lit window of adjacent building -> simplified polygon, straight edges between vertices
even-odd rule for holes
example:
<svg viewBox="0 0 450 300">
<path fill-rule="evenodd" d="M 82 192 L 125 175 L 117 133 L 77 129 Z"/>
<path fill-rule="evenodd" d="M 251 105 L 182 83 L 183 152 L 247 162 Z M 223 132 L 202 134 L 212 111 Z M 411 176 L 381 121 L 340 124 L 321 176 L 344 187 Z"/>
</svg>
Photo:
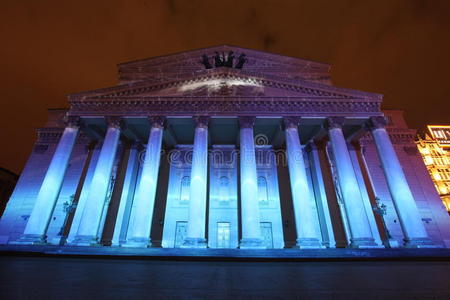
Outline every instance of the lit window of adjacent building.
<svg viewBox="0 0 450 300">
<path fill-rule="evenodd" d="M 448 196 L 450 193 L 450 148 L 448 147 L 450 144 L 450 136 L 448 128 L 438 128 L 434 129 L 435 126 L 428 126 L 429 133 L 417 139 L 416 143 L 425 165 L 435 185 L 437 191 L 450 214 L 450 197 Z M 447 127 L 449 126 L 436 126 L 438 127 Z"/>
</svg>

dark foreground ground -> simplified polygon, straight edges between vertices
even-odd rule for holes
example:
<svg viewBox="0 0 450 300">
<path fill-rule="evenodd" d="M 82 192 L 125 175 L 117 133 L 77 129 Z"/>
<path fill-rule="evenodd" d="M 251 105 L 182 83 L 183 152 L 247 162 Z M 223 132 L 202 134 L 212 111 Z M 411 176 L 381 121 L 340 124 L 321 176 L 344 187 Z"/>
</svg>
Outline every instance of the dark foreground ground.
<svg viewBox="0 0 450 300">
<path fill-rule="evenodd" d="M 173 261 L 94 258 L 5 256 L 0 256 L 0 299 L 174 299 L 273 299 L 450 299 L 450 261 L 405 261 L 273 262 L 219 261 Z"/>
</svg>

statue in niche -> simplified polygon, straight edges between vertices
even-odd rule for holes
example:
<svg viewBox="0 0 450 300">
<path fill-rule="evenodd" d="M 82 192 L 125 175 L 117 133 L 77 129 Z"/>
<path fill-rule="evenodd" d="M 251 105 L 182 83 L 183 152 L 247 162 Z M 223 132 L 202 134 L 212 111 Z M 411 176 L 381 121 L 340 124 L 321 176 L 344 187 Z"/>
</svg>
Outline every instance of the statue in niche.
<svg viewBox="0 0 450 300">
<path fill-rule="evenodd" d="M 203 54 L 202 59 L 202 63 L 205 67 L 207 69 L 211 69 L 212 67 L 212 65 L 210 64 L 208 56 L 205 54 Z"/>
<path fill-rule="evenodd" d="M 238 58 L 238 61 L 235 67 L 237 69 L 242 69 L 242 68 L 247 60 L 246 57 L 247 56 L 243 53 L 242 52 Z"/>
</svg>

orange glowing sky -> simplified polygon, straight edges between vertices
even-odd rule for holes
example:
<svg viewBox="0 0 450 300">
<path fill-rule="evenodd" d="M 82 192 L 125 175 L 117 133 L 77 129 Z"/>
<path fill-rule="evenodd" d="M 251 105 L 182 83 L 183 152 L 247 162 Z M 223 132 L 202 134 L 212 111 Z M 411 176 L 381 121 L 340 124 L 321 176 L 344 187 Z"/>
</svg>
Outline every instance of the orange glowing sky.
<svg viewBox="0 0 450 300">
<path fill-rule="evenodd" d="M 450 90 L 448 71 L 450 67 L 450 20 L 449 15 L 450 1 L 400 0 L 372 1 L 282 1 L 278 0 L 264 1 L 207 1 L 185 0 L 61 1 L 51 0 L 29 1 L 3 0 L 0 11 L 0 35 L 2 39 L 0 49 L 1 69 L 0 98 L 2 102 L 0 166 L 20 173 L 32 148 L 35 138 L 34 128 L 42 126 L 47 118 L 46 108 L 66 107 L 66 94 L 114 85 L 116 81 L 116 63 L 220 44 L 229 44 L 324 62 L 332 64 L 333 83 L 338 86 L 385 94 L 384 108 L 406 109 L 406 117 L 410 127 L 425 128 L 426 123 L 449 124 Z"/>
</svg>

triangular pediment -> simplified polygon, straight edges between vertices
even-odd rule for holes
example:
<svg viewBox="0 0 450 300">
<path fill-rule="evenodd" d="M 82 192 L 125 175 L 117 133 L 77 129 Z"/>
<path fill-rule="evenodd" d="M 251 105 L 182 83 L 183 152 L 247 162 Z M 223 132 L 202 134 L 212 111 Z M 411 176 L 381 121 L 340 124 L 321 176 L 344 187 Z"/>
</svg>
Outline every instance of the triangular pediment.
<svg viewBox="0 0 450 300">
<path fill-rule="evenodd" d="M 216 68 L 216 57 L 218 54 L 218 59 L 226 61 L 224 64 L 231 68 L 238 68 L 245 71 L 268 75 L 279 76 L 292 79 L 298 79 L 321 83 L 330 84 L 330 66 L 326 64 L 298 58 L 290 57 L 249 49 L 233 46 L 221 45 L 162 56 L 129 62 L 123 63 L 118 65 L 119 79 L 121 83 L 129 83 L 139 81 L 144 81 L 161 82 L 176 78 L 184 74 L 195 73 L 210 68 Z"/>
<path fill-rule="evenodd" d="M 156 83 L 151 80 L 140 81 L 104 89 L 95 90 L 77 94 L 72 94 L 70 99 L 95 99 L 159 97 L 288 97 L 342 99 L 368 99 L 373 98 L 380 99 L 381 95 L 334 87 L 329 85 L 316 83 L 299 79 L 292 79 L 242 70 L 238 70 L 230 68 L 222 67 L 212 69 L 202 70 L 192 73 L 182 74 L 176 79 L 166 79 L 165 81 Z"/>
</svg>

